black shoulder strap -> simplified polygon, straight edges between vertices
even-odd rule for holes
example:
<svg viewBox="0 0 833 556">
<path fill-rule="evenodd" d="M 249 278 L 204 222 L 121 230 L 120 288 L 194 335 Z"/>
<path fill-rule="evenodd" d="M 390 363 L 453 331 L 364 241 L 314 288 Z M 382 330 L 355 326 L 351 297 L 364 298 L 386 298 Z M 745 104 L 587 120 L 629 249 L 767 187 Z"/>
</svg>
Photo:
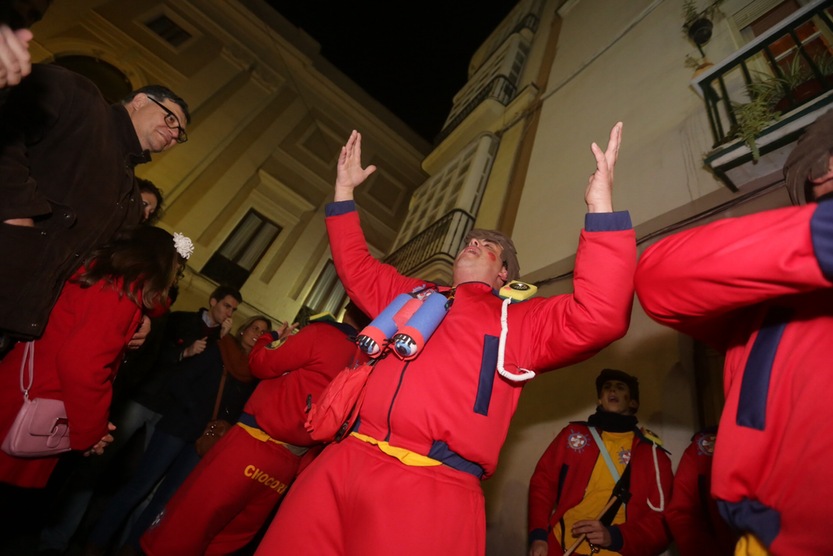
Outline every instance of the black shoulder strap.
<svg viewBox="0 0 833 556">
<path fill-rule="evenodd" d="M 630 483 L 630 476 L 631 468 L 629 462 L 613 489 L 611 498 L 616 498 L 616 501 L 600 519 L 601 523 L 607 526 L 610 526 L 616 514 L 623 503 L 627 503 L 631 495 L 629 491 Z"/>
</svg>

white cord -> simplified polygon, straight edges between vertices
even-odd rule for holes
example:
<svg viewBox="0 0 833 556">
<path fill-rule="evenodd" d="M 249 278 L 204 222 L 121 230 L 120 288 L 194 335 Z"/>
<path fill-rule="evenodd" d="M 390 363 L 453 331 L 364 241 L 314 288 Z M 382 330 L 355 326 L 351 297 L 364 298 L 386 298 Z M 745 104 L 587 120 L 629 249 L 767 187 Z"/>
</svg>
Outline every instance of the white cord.
<svg viewBox="0 0 833 556">
<path fill-rule="evenodd" d="M 661 485 L 660 474 L 658 463 L 657 450 L 657 444 L 652 442 L 652 446 L 654 463 L 656 479 L 656 482 L 660 497 L 660 502 L 659 507 L 655 507 L 650 500 L 647 500 L 648 506 L 653 510 L 657 512 L 664 512 L 664 495 L 663 490 Z"/>
<path fill-rule="evenodd" d="M 501 332 L 499 340 L 498 352 L 497 369 L 499 374 L 508 380 L 515 382 L 520 382 L 532 379 L 536 376 L 536 372 L 518 367 L 524 373 L 518 374 L 511 373 L 504 368 L 505 343 L 508 332 L 508 325 L 507 310 L 508 306 L 511 302 L 511 298 L 504 298 L 501 313 Z"/>
</svg>

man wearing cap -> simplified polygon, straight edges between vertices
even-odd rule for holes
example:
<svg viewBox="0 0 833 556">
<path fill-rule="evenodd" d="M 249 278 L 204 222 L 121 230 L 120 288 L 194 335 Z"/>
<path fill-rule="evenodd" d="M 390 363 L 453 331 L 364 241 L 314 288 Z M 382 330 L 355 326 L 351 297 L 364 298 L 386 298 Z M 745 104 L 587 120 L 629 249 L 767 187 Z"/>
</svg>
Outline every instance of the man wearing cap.
<svg viewBox="0 0 833 556">
<path fill-rule="evenodd" d="M 830 509 L 833 492 L 829 462 L 833 447 L 833 436 L 819 433 L 819 427 L 833 419 L 833 407 L 827 394 L 833 386 L 829 344 L 833 333 L 833 129 L 833 111 L 828 111 L 807 128 L 783 166 L 787 188 L 795 202 L 804 194 L 808 204 L 776 209 L 736 218 L 728 218 L 670 236 L 649 247 L 642 256 L 636 276 L 637 293 L 647 315 L 658 321 L 724 352 L 724 392 L 726 400 L 719 425 L 712 469 L 712 493 L 717 499 L 721 514 L 734 528 L 744 533 L 735 554 L 768 552 L 779 555 L 828 554 L 833 543 Z"/>
<path fill-rule="evenodd" d="M 591 356 L 626 333 L 632 304 L 631 286 L 635 257 L 635 239 L 628 214 L 612 212 L 612 176 L 621 137 L 621 123 L 613 127 L 606 152 L 593 143 L 596 166 L 585 193 L 588 212 L 577 253 L 574 293 L 513 303 L 498 296 L 498 289 L 520 274 L 512 240 L 500 233 L 473 229 L 454 262 L 452 284 L 448 288 L 405 276 L 371 256 L 362 232 L 352 193 L 376 168 L 361 168 L 361 137 L 355 130 L 340 153 L 334 203 L 327 206 L 327 225 L 334 264 L 350 298 L 374 320 L 404 293 L 432 290 L 447 299 L 442 320 L 415 356 L 400 355 L 386 343 L 369 378 L 363 405 L 351 433 L 342 441 L 331 445 L 297 478 L 256 554 L 303 554 L 312 550 L 319 555 L 359 554 L 369 556 L 394 553 L 403 556 L 434 554 L 485 555 L 485 503 L 480 481 L 492 476 L 525 380 L 534 374 L 569 365 Z"/>
<path fill-rule="evenodd" d="M 655 437 L 637 426 L 636 412 L 639 406 L 639 383 L 636 377 L 619 370 L 603 369 L 596 379 L 597 409 L 585 422 L 572 422 L 562 429 L 540 458 L 529 484 L 528 516 L 530 556 L 559 556 L 576 544 L 575 554 L 626 555 L 655 555 L 664 552 L 670 541 L 663 515 L 665 505 L 670 496 L 673 478 L 670 459 Z M 623 494 L 621 504 L 612 494 L 615 489 Z"/>
</svg>

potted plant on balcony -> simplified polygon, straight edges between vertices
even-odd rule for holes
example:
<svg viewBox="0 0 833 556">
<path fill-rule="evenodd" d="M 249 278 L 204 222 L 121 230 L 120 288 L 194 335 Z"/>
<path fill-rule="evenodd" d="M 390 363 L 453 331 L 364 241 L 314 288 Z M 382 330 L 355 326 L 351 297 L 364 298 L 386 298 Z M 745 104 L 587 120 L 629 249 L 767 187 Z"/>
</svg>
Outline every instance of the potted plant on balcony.
<svg viewBox="0 0 833 556">
<path fill-rule="evenodd" d="M 802 56 L 796 53 L 788 65 L 781 67 L 781 75 L 777 77 L 768 76 L 764 81 L 779 94 L 774 106 L 777 111 L 784 112 L 817 96 L 825 90 L 825 84 Z M 825 52 L 813 58 L 813 64 L 826 79 L 828 88 L 833 77 L 833 58 L 829 53 Z"/>
<path fill-rule="evenodd" d="M 694 70 L 692 77 L 693 79 L 714 65 L 713 63 L 708 60 L 705 56 L 701 57 L 695 57 L 688 53 L 685 57 L 684 65 Z"/>
<path fill-rule="evenodd" d="M 738 124 L 730 136 L 741 138 L 749 147 L 755 161 L 761 156 L 755 139 L 786 111 L 805 102 L 825 90 L 822 82 L 800 55 L 796 54 L 788 65 L 781 68 L 781 76 L 775 76 L 758 72 L 757 79 L 746 88 L 750 101 L 746 103 L 733 103 L 733 111 Z M 833 83 L 833 56 L 825 52 L 813 58 L 813 63 L 822 75 L 826 77 L 828 89 Z"/>
<path fill-rule="evenodd" d="M 771 80 L 757 80 L 747 87 L 747 91 L 750 101 L 746 103 L 732 103 L 733 111 L 737 123 L 733 133 L 729 133 L 730 137 L 740 138 L 750 149 L 754 162 L 760 159 L 760 151 L 756 142 L 757 137 L 774 121 L 779 117 L 780 113 L 775 107 L 782 94 L 780 88 Z"/>
<path fill-rule="evenodd" d="M 683 30 L 689 38 L 699 49 L 709 41 L 712 35 L 713 29 L 713 17 L 719 6 L 723 0 L 716 0 L 703 10 L 698 10 L 695 0 L 684 0 L 683 5 L 683 20 L 684 18 Z"/>
</svg>

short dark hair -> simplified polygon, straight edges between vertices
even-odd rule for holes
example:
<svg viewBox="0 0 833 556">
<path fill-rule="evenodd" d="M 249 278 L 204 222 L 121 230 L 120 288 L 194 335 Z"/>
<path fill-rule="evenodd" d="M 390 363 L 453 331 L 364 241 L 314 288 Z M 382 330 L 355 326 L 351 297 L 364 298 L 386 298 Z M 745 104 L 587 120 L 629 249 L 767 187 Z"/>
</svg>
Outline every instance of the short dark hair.
<svg viewBox="0 0 833 556">
<path fill-rule="evenodd" d="M 163 196 L 161 191 L 154 183 L 149 180 L 137 177 L 136 178 L 136 182 L 139 189 L 140 193 L 149 193 L 155 196 L 157 200 L 157 207 L 154 211 L 144 223 L 147 224 L 154 224 L 160 220 L 163 212 Z"/>
<path fill-rule="evenodd" d="M 606 368 L 601 371 L 596 380 L 597 397 L 601 398 L 602 388 L 605 382 L 613 380 L 623 382 L 628 386 L 631 399 L 639 403 L 639 385 L 638 378 L 623 371 L 615 369 Z"/>
<path fill-rule="evenodd" d="M 182 109 L 186 119 L 186 123 L 190 124 L 191 118 L 189 109 L 186 102 L 172 91 L 166 87 L 161 85 L 148 85 L 135 90 L 130 93 L 122 100 L 122 104 L 127 104 L 135 98 L 138 94 L 142 93 L 160 102 L 166 100 L 170 100 L 178 105 Z"/>
<path fill-rule="evenodd" d="M 219 286 L 211 293 L 210 298 L 215 300 L 220 301 L 226 297 L 230 296 L 237 300 L 239 304 L 242 303 L 242 296 L 240 292 L 236 289 L 230 286 L 223 285 Z"/>
</svg>

